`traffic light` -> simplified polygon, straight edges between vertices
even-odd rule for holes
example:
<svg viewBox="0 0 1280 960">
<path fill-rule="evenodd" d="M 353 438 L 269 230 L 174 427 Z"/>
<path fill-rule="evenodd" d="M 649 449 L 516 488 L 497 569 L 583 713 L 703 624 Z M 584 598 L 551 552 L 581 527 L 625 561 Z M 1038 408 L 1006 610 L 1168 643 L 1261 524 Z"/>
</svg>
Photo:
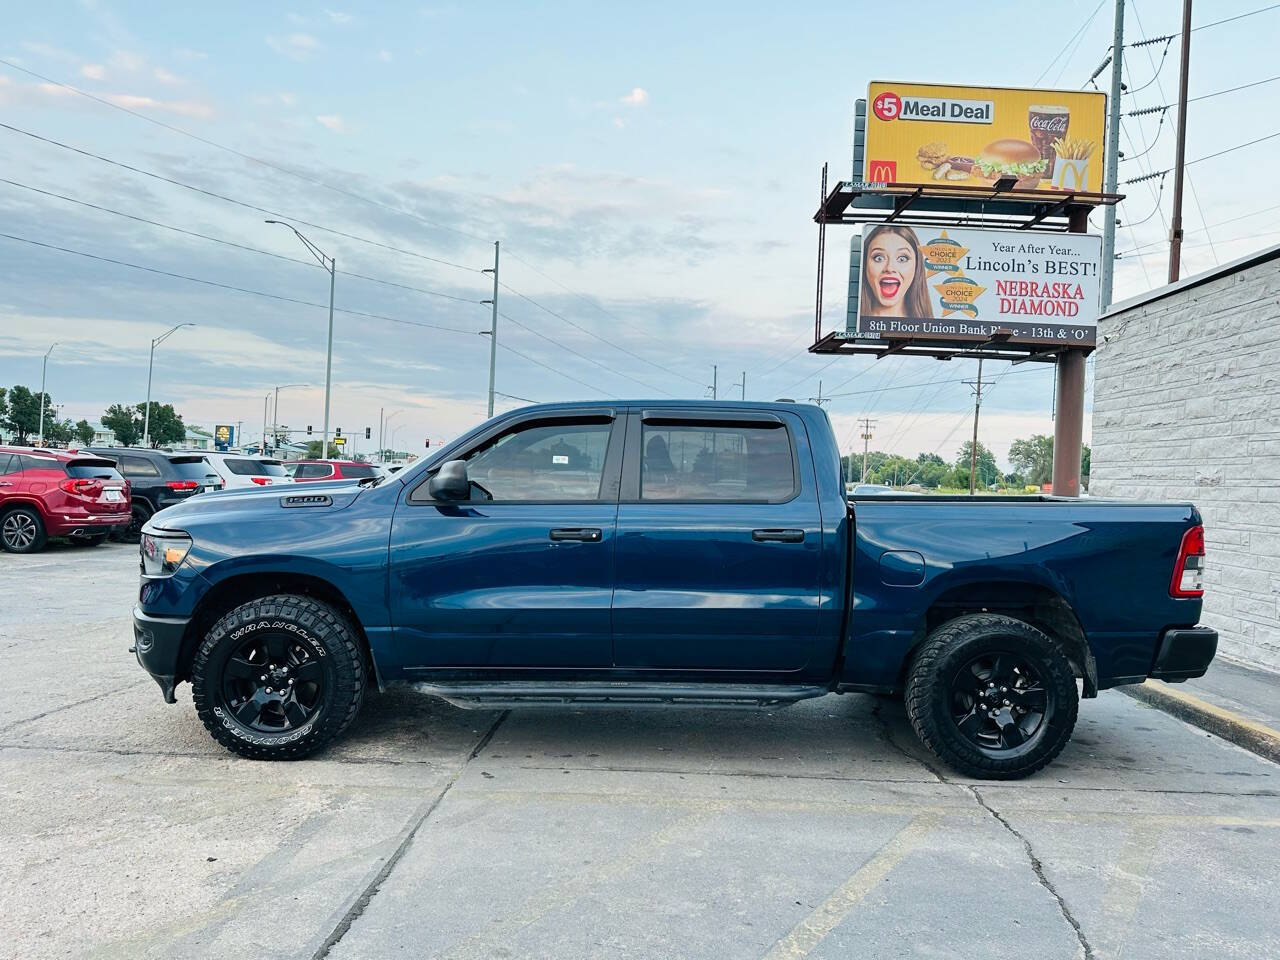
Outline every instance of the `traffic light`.
<svg viewBox="0 0 1280 960">
<path fill-rule="evenodd" d="M 371 427 L 367 426 L 365 430 L 365 440 L 371 439 Z"/>
<path fill-rule="evenodd" d="M 339 438 L 342 437 L 342 431 L 340 427 L 336 427 L 335 430 L 335 438 Z"/>
<path fill-rule="evenodd" d="M 430 447 L 430 440 L 428 437 L 425 442 L 425 447 L 428 448 Z"/>
<path fill-rule="evenodd" d="M 312 425 L 307 425 L 306 430 L 306 432 L 308 436 L 312 435 Z"/>
</svg>

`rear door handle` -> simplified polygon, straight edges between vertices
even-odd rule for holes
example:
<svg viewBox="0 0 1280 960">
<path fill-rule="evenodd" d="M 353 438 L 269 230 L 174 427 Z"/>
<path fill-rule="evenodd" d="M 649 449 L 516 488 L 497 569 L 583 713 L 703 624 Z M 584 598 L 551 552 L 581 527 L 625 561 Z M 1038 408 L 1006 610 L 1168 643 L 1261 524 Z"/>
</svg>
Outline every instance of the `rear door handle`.
<svg viewBox="0 0 1280 960">
<path fill-rule="evenodd" d="M 777 542 L 796 543 L 803 542 L 805 535 L 802 529 L 757 529 L 752 532 L 752 540 L 759 542 Z"/>
<path fill-rule="evenodd" d="M 549 536 L 552 541 L 565 541 L 598 542 L 602 540 L 602 530 L 598 528 L 563 528 L 550 530 Z"/>
</svg>

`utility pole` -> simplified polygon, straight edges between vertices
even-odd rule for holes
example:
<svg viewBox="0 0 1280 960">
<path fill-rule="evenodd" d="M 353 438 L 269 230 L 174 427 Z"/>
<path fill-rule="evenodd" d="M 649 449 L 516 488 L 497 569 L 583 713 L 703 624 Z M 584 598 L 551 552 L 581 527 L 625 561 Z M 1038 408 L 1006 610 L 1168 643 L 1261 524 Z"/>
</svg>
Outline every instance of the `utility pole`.
<svg viewBox="0 0 1280 960">
<path fill-rule="evenodd" d="M 1174 172 L 1173 205 L 1171 224 L 1168 281 L 1172 284 L 1179 279 L 1181 251 L 1183 237 L 1182 216 L 1183 187 L 1185 159 L 1185 130 L 1186 126 L 1192 1 L 1184 0 L 1182 29 L 1176 149 Z"/>
<path fill-rule="evenodd" d="M 717 392 L 718 394 L 718 365 L 713 365 L 712 399 L 714 400 L 718 399 Z"/>
<path fill-rule="evenodd" d="M 969 483 L 969 495 L 974 496 L 976 484 L 976 464 L 978 444 L 978 428 L 982 389 L 982 358 L 978 359 L 978 371 L 976 381 L 965 381 L 975 388 L 975 401 L 973 434 L 971 444 L 971 465 Z"/>
<path fill-rule="evenodd" d="M 864 441 L 864 449 L 861 482 L 866 482 L 868 470 L 868 458 L 869 442 L 872 437 L 872 431 L 878 422 L 864 418 L 858 421 L 862 427 L 862 431 L 861 436 Z"/>
<path fill-rule="evenodd" d="M 1109 115 L 1106 132 L 1105 167 L 1103 186 L 1103 193 L 1113 194 L 1117 191 L 1118 173 L 1124 34 L 1123 25 L 1125 0 L 1116 0 L 1115 6 L 1113 43 L 1111 53 L 1111 80 L 1108 107 Z M 1100 278 L 1102 307 L 1104 311 L 1111 305 L 1112 299 L 1115 253 L 1115 236 L 1117 216 L 1117 206 L 1106 205 L 1104 211 L 1101 274 Z"/>
<path fill-rule="evenodd" d="M 824 397 L 822 394 L 822 389 L 823 383 L 820 378 L 818 391 L 816 397 L 809 397 L 810 402 L 815 403 L 820 406 L 825 403 L 830 401 L 831 397 Z"/>
<path fill-rule="evenodd" d="M 384 460 L 383 446 L 383 429 L 384 425 L 383 420 L 385 407 L 380 407 L 379 418 L 378 445 L 378 458 L 380 463 Z"/>
<path fill-rule="evenodd" d="M 58 344 L 54 342 L 44 356 L 42 363 L 42 375 L 40 393 L 40 412 L 37 447 L 44 447 L 43 434 L 45 403 L 45 396 L 47 365 L 47 361 L 53 350 Z"/>
<path fill-rule="evenodd" d="M 490 339 L 490 353 L 488 399 L 487 411 L 488 417 L 492 418 L 494 409 L 497 337 L 499 274 L 500 241 L 495 241 L 494 267 L 490 270 L 486 269 L 480 272 L 493 273 L 493 290 L 492 299 L 480 303 L 491 303 L 492 309 L 491 329 L 487 332 Z"/>
<path fill-rule="evenodd" d="M 742 371 L 741 390 L 741 399 L 745 402 L 745 392 L 746 374 L 746 370 Z"/>
<path fill-rule="evenodd" d="M 266 457 L 267 453 L 267 423 L 269 403 L 271 398 L 271 393 L 268 393 L 264 398 L 263 431 L 262 448 L 259 455 Z M 323 452 L 321 458 L 325 458 Z"/>
</svg>

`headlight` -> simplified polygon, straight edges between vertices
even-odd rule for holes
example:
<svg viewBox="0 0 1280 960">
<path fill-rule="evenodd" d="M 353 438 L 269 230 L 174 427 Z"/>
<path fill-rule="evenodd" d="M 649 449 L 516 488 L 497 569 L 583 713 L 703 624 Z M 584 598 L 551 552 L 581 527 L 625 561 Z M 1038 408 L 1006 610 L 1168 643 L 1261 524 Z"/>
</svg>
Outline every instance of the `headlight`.
<svg viewBox="0 0 1280 960">
<path fill-rule="evenodd" d="M 192 545 L 191 537 L 181 534 L 150 534 L 144 533 L 141 538 L 140 547 L 144 576 L 172 576 L 186 556 Z"/>
</svg>

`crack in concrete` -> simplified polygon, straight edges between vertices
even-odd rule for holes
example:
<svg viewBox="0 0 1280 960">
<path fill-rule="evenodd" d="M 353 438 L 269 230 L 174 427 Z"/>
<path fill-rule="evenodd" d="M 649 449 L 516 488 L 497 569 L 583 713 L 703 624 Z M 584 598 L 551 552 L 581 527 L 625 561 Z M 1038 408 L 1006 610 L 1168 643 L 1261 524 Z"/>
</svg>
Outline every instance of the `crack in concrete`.
<svg viewBox="0 0 1280 960">
<path fill-rule="evenodd" d="M 148 680 L 136 680 L 122 686 L 82 699 L 51 708 L 35 715 L 12 722 L 0 728 L 0 733 L 6 733 L 22 725 L 36 721 L 57 713 L 102 699 L 142 685 L 147 682 L 152 682 Z"/>
<path fill-rule="evenodd" d="M 411 845 L 419 830 L 438 807 L 465 769 L 483 750 L 491 741 L 497 730 L 509 715 L 510 711 L 503 711 L 477 743 L 461 766 L 436 797 L 432 800 L 412 819 L 400 838 L 395 849 L 375 874 L 363 887 L 359 894 L 312 956 L 312 960 L 325 960 L 367 908 L 395 867 Z"/>
<path fill-rule="evenodd" d="M 1073 915 L 1062 896 L 1044 872 L 1043 865 L 1027 838 L 1020 832 L 1002 815 L 987 803 L 975 785 L 962 784 L 973 796 L 976 802 L 1009 832 L 1021 842 L 1034 874 L 1040 885 L 1053 897 L 1063 917 L 1073 930 L 1085 960 L 1095 960 L 1096 955 L 1080 923 Z"/>
</svg>

